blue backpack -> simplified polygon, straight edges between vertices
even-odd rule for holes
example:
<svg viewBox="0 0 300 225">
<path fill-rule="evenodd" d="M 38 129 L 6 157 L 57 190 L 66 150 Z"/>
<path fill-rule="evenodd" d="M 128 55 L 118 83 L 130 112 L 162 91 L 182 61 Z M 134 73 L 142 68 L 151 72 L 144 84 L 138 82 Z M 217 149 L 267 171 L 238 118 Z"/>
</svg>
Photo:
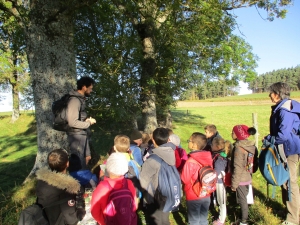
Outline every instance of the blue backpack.
<svg viewBox="0 0 300 225">
<path fill-rule="evenodd" d="M 163 212 L 173 212 L 178 210 L 180 204 L 181 198 L 181 181 L 179 173 L 175 165 L 173 166 L 168 165 L 165 161 L 155 154 L 152 154 L 148 157 L 155 160 L 161 164 L 161 165 L 158 176 L 158 187 L 156 191 L 155 192 L 155 199 L 160 202 L 160 200 L 165 201 L 165 205 L 163 209 Z"/>
<path fill-rule="evenodd" d="M 140 180 L 140 174 L 141 168 L 137 162 L 133 159 L 131 158 L 129 162 L 128 163 L 128 173 L 124 176 L 129 179 L 133 182 L 134 186 L 135 187 L 137 192 L 137 196 L 138 198 L 142 198 L 142 194 L 140 184 L 139 178 Z"/>
<path fill-rule="evenodd" d="M 273 136 L 270 143 L 266 140 L 264 140 L 262 148 L 259 157 L 259 168 L 261 173 L 267 182 L 267 186 L 269 184 L 273 185 L 273 198 L 275 194 L 275 186 L 280 186 L 288 182 L 288 187 L 289 185 L 290 178 L 288 165 L 284 162 L 275 144 L 275 139 Z M 290 188 L 288 188 L 289 192 L 289 198 L 290 196 Z"/>
</svg>

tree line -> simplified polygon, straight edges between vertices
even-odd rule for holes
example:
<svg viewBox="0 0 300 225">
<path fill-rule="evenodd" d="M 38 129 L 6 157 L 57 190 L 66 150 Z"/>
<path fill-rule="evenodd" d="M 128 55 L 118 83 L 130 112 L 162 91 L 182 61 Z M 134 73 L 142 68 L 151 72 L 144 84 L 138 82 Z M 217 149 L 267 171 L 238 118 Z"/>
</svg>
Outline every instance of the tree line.
<svg viewBox="0 0 300 225">
<path fill-rule="evenodd" d="M 253 93 L 258 93 L 267 92 L 270 85 L 276 82 L 284 82 L 289 84 L 291 89 L 291 91 L 298 91 L 300 88 L 300 65 L 297 65 L 299 66 L 289 68 L 285 68 L 271 71 L 271 72 L 264 73 L 258 76 L 255 80 L 248 82 L 248 86 L 250 90 L 251 89 Z"/>
</svg>

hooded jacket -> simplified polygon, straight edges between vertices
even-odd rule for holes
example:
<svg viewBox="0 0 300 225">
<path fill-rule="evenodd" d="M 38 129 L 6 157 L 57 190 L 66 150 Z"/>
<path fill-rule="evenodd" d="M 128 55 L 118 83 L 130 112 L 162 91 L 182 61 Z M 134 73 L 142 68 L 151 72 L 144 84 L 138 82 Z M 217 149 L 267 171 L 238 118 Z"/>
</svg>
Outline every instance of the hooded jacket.
<svg viewBox="0 0 300 225">
<path fill-rule="evenodd" d="M 265 138 L 270 142 L 273 135 L 275 138 L 275 144 L 283 144 L 284 149 L 286 157 L 287 156 L 296 154 L 300 154 L 300 139 L 298 134 L 297 134 L 300 123 L 299 117 L 300 113 L 300 103 L 296 101 L 288 99 L 284 99 L 276 105 L 272 106 L 272 112 L 270 118 L 270 134 Z"/>
<path fill-rule="evenodd" d="M 236 189 L 239 185 L 247 185 L 251 183 L 252 182 L 252 178 L 250 172 L 247 171 L 246 167 L 248 160 L 248 153 L 252 153 L 254 156 L 255 152 L 255 148 L 256 149 L 254 141 L 245 139 L 246 140 L 239 140 L 234 143 L 234 146 L 232 154 L 231 163 L 231 169 L 232 173 L 231 184 L 232 189 Z"/>
<path fill-rule="evenodd" d="M 86 107 L 85 100 L 85 96 L 81 95 L 78 91 L 74 90 L 69 92 L 70 95 L 77 96 L 75 97 L 71 97 L 69 100 L 67 110 L 67 119 L 69 127 L 70 127 L 67 132 L 69 134 L 75 133 L 76 134 L 82 134 L 86 135 L 87 133 L 87 129 L 91 126 L 90 122 L 84 122 L 87 118 L 87 113 L 85 109 Z"/>
<path fill-rule="evenodd" d="M 198 177 L 198 172 L 200 168 L 199 164 L 204 166 L 208 166 L 207 165 L 212 167 L 212 156 L 210 151 L 200 150 L 195 150 L 197 151 L 192 151 L 189 155 L 189 157 L 184 166 L 181 175 L 181 179 L 184 185 L 184 191 L 186 195 L 186 200 L 192 200 L 201 199 L 194 192 L 192 188 L 193 185 Z M 205 198 L 209 197 L 208 195 L 207 197 L 203 197 Z M 198 163 L 194 162 L 197 161 Z"/>
<path fill-rule="evenodd" d="M 144 191 L 144 197 L 145 201 L 149 204 L 154 202 L 154 195 L 156 190 L 158 186 L 158 176 L 161 165 L 160 163 L 150 157 L 144 163 L 141 170 L 140 177 L 140 183 L 141 187 Z M 169 165 L 175 166 L 175 156 L 174 151 L 169 142 L 165 144 L 160 146 L 154 149 L 152 154 L 155 154 L 163 160 Z M 152 188 L 148 188 L 150 187 L 150 184 Z"/>
<path fill-rule="evenodd" d="M 50 207 L 45 208 L 46 214 L 49 220 L 50 225 L 53 225 L 57 222 L 58 225 L 63 225 L 67 224 L 71 225 L 73 224 L 77 224 L 78 221 L 76 207 L 75 203 L 76 195 L 80 190 L 80 186 L 79 182 L 69 175 L 52 171 L 45 167 L 37 171 L 36 174 L 37 178 L 36 193 L 38 199 L 38 203 L 44 207 L 51 204 L 66 198 L 66 201 L 57 205 Z M 59 221 L 57 221 L 61 213 L 62 215 Z"/>
</svg>

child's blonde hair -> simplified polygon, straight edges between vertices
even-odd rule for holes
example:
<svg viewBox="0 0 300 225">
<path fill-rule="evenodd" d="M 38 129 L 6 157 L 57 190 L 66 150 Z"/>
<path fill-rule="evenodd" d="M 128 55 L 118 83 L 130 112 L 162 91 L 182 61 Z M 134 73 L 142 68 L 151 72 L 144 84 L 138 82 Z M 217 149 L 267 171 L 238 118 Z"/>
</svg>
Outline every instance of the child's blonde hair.
<svg viewBox="0 0 300 225">
<path fill-rule="evenodd" d="M 231 154 L 232 146 L 231 142 L 227 140 L 226 141 L 222 138 L 220 137 L 216 137 L 212 140 L 212 144 L 216 144 L 214 145 L 218 146 L 218 148 L 219 150 L 224 149 L 224 151 L 227 155 L 228 157 Z"/>
<path fill-rule="evenodd" d="M 124 135 L 117 135 L 114 139 L 114 149 L 119 152 L 127 152 L 130 146 L 130 140 L 128 136 Z"/>
</svg>

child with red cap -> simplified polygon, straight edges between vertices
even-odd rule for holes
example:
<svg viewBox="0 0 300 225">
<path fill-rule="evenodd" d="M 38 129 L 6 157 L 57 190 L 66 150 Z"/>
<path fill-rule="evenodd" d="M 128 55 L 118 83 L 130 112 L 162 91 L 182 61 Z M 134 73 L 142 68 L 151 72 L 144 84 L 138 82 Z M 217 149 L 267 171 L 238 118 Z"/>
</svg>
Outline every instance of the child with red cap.
<svg viewBox="0 0 300 225">
<path fill-rule="evenodd" d="M 256 150 L 255 141 L 250 140 L 246 139 L 251 135 L 253 135 L 256 133 L 256 129 L 253 127 L 249 127 L 245 125 L 237 125 L 233 127 L 232 133 L 232 137 L 235 141 L 233 150 L 232 154 L 231 165 L 232 176 L 231 185 L 231 190 L 236 192 L 236 196 L 237 202 L 240 206 L 241 210 L 241 217 L 235 222 L 230 225 L 247 225 L 248 215 L 248 208 L 247 197 L 249 190 L 249 185 L 252 181 L 252 177 L 250 173 L 246 168 L 248 157 L 249 152 L 254 155 Z"/>
</svg>

